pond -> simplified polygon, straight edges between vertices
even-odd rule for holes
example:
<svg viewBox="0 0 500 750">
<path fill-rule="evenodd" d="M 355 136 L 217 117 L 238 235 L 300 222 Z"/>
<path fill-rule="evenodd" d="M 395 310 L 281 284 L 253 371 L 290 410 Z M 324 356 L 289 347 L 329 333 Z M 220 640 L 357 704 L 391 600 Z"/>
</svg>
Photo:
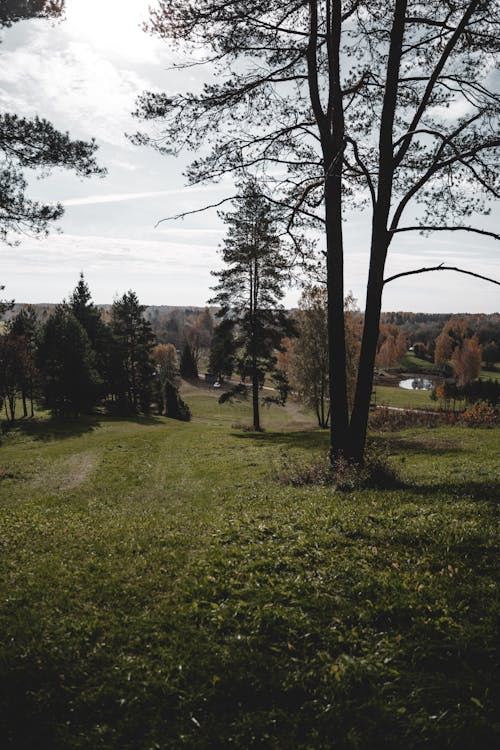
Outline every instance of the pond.
<svg viewBox="0 0 500 750">
<path fill-rule="evenodd" d="M 399 382 L 399 387 L 408 390 L 431 390 L 434 386 L 434 381 L 428 378 L 418 377 L 412 377 Z"/>
</svg>

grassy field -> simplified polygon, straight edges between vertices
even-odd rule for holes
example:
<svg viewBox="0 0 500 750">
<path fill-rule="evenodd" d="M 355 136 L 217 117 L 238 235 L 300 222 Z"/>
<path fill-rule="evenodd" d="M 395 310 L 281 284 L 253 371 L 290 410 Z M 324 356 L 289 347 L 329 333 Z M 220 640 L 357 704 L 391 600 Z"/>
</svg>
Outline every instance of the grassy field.
<svg viewBox="0 0 500 750">
<path fill-rule="evenodd" d="M 427 410 L 435 410 L 439 409 L 439 402 L 433 401 L 430 397 L 430 391 L 404 389 L 397 386 L 389 386 L 377 385 L 374 389 L 372 397 L 372 401 L 378 405 L 385 405 L 411 409 L 415 408 Z"/>
<path fill-rule="evenodd" d="M 1 637 L 1 735 L 4 748 L 66 750 L 152 750 L 254 748 L 289 750 L 440 748 L 489 750 L 499 739 L 497 672 L 498 572 L 495 555 L 497 541 L 498 431 L 456 427 L 373 435 L 373 441 L 389 455 L 402 476 L 398 488 L 341 493 L 327 487 L 293 488 L 274 479 L 283 454 L 302 456 L 326 450 L 327 437 L 297 405 L 264 412 L 265 434 L 244 433 L 239 426 L 250 421 L 249 404 L 218 406 L 214 392 L 188 387 L 184 394 L 194 414 L 191 424 L 154 417 L 126 421 L 99 417 L 61 426 L 45 418 L 22 424 L 4 436 L 0 449 Z"/>
</svg>

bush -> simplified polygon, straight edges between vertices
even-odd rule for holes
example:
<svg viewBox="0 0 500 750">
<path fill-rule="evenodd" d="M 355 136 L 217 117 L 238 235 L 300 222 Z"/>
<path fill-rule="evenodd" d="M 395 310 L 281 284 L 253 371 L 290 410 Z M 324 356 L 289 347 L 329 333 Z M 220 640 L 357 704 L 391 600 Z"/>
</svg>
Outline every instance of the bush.
<svg viewBox="0 0 500 750">
<path fill-rule="evenodd" d="M 485 401 L 478 401 L 472 405 L 469 409 L 462 413 L 460 420 L 461 423 L 469 427 L 493 427 L 500 424 L 500 410 L 489 403 Z"/>
<path fill-rule="evenodd" d="M 182 421 L 191 421 L 191 412 L 189 407 L 183 400 L 180 395 L 178 390 L 175 385 L 167 381 L 165 388 L 165 416 Z"/>
<path fill-rule="evenodd" d="M 396 471 L 386 454 L 370 445 L 366 450 L 364 464 L 351 463 L 340 454 L 331 464 L 328 456 L 322 455 L 307 458 L 294 456 L 286 451 L 281 452 L 278 464 L 275 468 L 276 479 L 283 484 L 288 484 L 296 487 L 310 485 L 316 485 L 334 488 L 343 491 L 350 491 L 367 487 L 389 488 L 400 485 L 400 480 Z"/>
<path fill-rule="evenodd" d="M 460 415 L 454 413 L 438 412 L 429 412 L 414 410 L 402 410 L 390 409 L 386 407 L 379 407 L 375 411 L 371 412 L 369 425 L 371 429 L 382 431 L 397 431 L 410 427 L 424 427 L 429 428 L 442 426 L 456 424 Z"/>
</svg>

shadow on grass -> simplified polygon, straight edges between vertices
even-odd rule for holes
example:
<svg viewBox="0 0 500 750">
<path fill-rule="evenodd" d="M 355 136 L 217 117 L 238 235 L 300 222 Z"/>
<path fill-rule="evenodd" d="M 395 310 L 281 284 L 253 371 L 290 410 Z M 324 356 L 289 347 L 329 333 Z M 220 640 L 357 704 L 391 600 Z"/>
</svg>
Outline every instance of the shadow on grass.
<svg viewBox="0 0 500 750">
<path fill-rule="evenodd" d="M 428 475 L 427 480 L 401 476 L 396 462 L 389 461 L 389 465 L 394 464 L 396 475 L 387 477 L 381 476 L 377 482 L 377 475 L 368 483 L 367 488 L 405 491 L 412 495 L 429 500 L 446 497 L 451 500 L 456 499 L 468 499 L 476 501 L 500 502 L 500 494 L 497 483 L 493 479 L 477 480 L 464 480 L 450 476 L 448 482 L 432 482 L 432 475 Z M 306 449 L 328 451 L 328 431 L 311 431 L 281 432 L 273 431 L 258 433 L 253 432 L 231 433 L 234 437 L 245 440 L 251 440 L 264 445 L 271 444 L 289 448 Z M 435 443 L 423 441 L 414 442 L 408 439 L 373 435 L 367 445 L 383 452 L 396 452 L 401 455 L 410 454 L 443 455 L 452 453 L 463 454 L 468 452 L 461 444 L 444 439 Z"/>
<path fill-rule="evenodd" d="M 100 419 L 93 416 L 91 417 L 83 417 L 77 420 L 65 420 L 53 418 L 43 419 L 36 419 L 38 418 L 16 421 L 13 425 L 2 423 L 2 430 L 4 434 L 15 433 L 22 434 L 30 437 L 34 440 L 43 441 L 60 440 L 80 436 L 94 431 L 100 425 Z"/>
<path fill-rule="evenodd" d="M 13 424 L 2 422 L 2 432 L 6 435 L 10 433 L 26 435 L 34 440 L 46 442 L 54 440 L 62 440 L 81 436 L 92 432 L 100 427 L 101 423 L 126 422 L 147 426 L 163 424 L 161 418 L 151 415 L 138 415 L 120 416 L 100 414 L 84 416 L 77 419 L 45 418 L 23 419 L 17 421 Z"/>
<path fill-rule="evenodd" d="M 404 454 L 419 454 L 442 455 L 453 453 L 462 453 L 467 452 L 460 443 L 443 438 L 436 441 L 421 440 L 413 441 L 406 438 L 400 438 L 389 433 L 382 435 L 371 435 L 368 441 L 368 448 L 373 447 L 379 450 Z M 319 430 L 272 431 L 256 432 L 251 431 L 243 432 L 231 432 L 233 437 L 292 448 L 317 449 L 322 449 L 326 452 L 329 446 L 329 435 L 328 430 Z"/>
<path fill-rule="evenodd" d="M 449 482 L 430 483 L 410 482 L 407 484 L 407 488 L 412 494 L 424 499 L 427 498 L 430 500 L 438 498 L 440 502 L 446 497 L 451 500 L 456 499 L 467 499 L 475 501 L 482 501 L 500 504 L 500 494 L 497 483 L 492 480 L 477 481 L 471 480 L 454 481 L 451 477 Z"/>
<path fill-rule="evenodd" d="M 239 439 L 252 440 L 265 444 L 269 443 L 274 445 L 285 446 L 289 448 L 323 449 L 326 453 L 329 443 L 329 434 L 327 430 L 295 430 L 287 432 L 276 431 L 254 432 L 250 431 L 246 432 L 232 432 L 231 436 Z"/>
<path fill-rule="evenodd" d="M 372 434 L 369 440 L 369 444 L 379 449 L 391 451 L 396 451 L 401 454 L 438 455 L 444 455 L 452 453 L 466 453 L 470 451 L 464 449 L 462 444 L 454 440 L 449 440 L 445 438 L 440 438 L 433 441 L 426 438 L 415 440 L 405 438 L 401 438 L 389 433 L 384 433 L 384 435 Z"/>
</svg>

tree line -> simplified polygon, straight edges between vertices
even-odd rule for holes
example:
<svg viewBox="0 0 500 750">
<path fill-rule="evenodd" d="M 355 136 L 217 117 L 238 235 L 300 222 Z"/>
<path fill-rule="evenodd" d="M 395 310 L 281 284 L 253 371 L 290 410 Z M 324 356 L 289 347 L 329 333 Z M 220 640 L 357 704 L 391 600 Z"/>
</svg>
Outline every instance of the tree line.
<svg viewBox="0 0 500 750">
<path fill-rule="evenodd" d="M 67 301 L 60 303 L 42 324 L 32 307 L 21 309 L 5 326 L 5 331 L 0 337 L 0 404 L 10 422 L 14 421 L 20 407 L 23 417 L 33 416 L 35 404 L 39 403 L 57 417 L 74 417 L 90 413 L 99 406 L 104 406 L 111 412 L 124 415 L 147 414 L 153 410 L 170 417 L 186 420 L 190 419 L 190 411 L 179 395 L 178 388 L 182 364 L 178 359 L 175 347 L 157 343 L 150 324 L 144 317 L 145 308 L 131 289 L 113 302 L 107 323 L 92 300 L 89 288 L 82 273 L 78 284 Z"/>
</svg>

